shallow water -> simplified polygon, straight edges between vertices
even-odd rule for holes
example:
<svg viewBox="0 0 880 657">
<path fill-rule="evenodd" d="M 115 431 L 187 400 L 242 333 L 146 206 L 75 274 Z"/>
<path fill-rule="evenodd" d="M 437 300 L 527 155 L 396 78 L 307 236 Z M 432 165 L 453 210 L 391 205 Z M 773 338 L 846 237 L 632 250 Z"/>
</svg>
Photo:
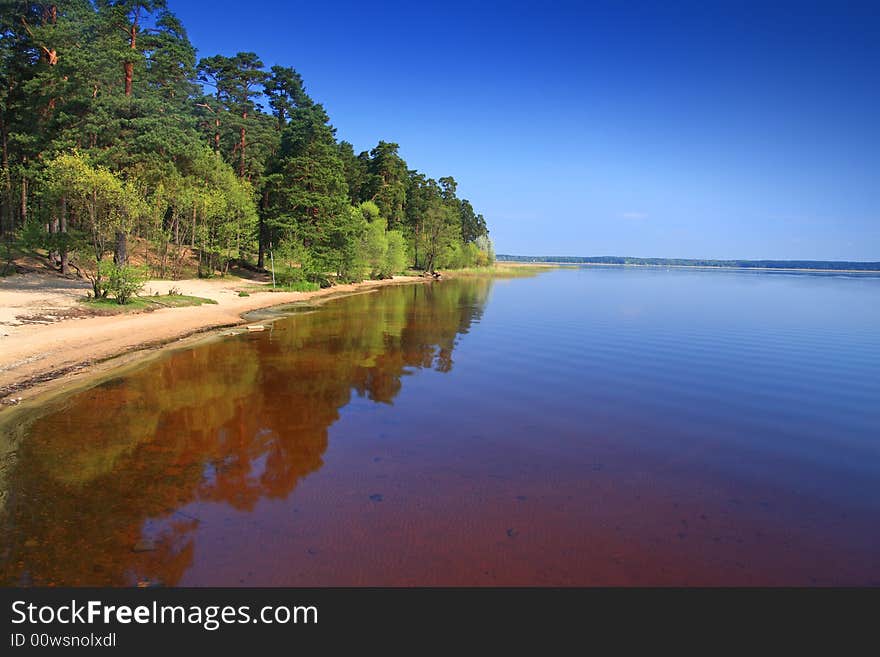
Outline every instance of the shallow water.
<svg viewBox="0 0 880 657">
<path fill-rule="evenodd" d="M 0 582 L 10 585 L 353 585 L 880 584 L 880 279 L 871 276 L 583 267 L 514 280 L 452 280 L 430 285 L 401 286 L 332 301 L 317 311 L 278 320 L 270 331 L 236 336 L 169 353 L 139 369 L 47 405 L 43 413 L 5 439 L 15 447 L 0 469 Z"/>
</svg>

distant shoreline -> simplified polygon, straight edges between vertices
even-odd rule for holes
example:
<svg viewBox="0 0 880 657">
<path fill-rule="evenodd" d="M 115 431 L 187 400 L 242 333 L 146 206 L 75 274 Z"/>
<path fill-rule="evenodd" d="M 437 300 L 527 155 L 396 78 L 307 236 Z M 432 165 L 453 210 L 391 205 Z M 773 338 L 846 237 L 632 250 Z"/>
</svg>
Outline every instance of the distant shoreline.
<svg viewBox="0 0 880 657">
<path fill-rule="evenodd" d="M 520 257 L 513 259 L 508 256 L 498 256 L 496 261 L 507 264 L 522 264 L 568 266 L 615 267 L 628 267 L 723 270 L 783 272 L 816 272 L 862 274 L 880 274 L 880 263 L 865 263 L 876 267 L 868 269 L 839 268 L 831 267 L 775 267 L 743 264 L 739 265 L 725 264 L 688 264 L 629 262 L 606 262 L 542 259 L 533 260 Z"/>
</svg>

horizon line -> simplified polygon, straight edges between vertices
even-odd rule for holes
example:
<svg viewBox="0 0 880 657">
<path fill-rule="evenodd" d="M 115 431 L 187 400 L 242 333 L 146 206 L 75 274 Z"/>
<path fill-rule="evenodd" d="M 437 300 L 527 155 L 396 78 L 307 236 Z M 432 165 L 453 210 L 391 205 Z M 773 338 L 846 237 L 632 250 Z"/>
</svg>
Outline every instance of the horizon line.
<svg viewBox="0 0 880 657">
<path fill-rule="evenodd" d="M 746 258 L 692 258 L 657 256 L 626 256 L 612 255 L 590 256 L 555 255 L 533 255 L 507 254 L 497 253 L 495 259 L 500 260 L 507 258 L 528 258 L 552 260 L 559 260 L 563 259 L 584 261 L 613 260 L 672 261 L 699 262 L 719 262 L 758 263 L 805 263 L 852 264 L 864 264 L 880 265 L 880 260 L 837 260 L 806 258 L 762 258 L 758 259 Z"/>
</svg>

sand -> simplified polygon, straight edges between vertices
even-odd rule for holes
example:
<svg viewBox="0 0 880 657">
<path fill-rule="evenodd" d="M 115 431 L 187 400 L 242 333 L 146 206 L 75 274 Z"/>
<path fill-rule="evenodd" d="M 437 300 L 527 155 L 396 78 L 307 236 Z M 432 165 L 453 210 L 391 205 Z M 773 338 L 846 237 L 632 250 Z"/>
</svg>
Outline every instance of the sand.
<svg viewBox="0 0 880 657">
<path fill-rule="evenodd" d="M 90 288 L 89 283 L 40 274 L 27 274 L 0 279 L 0 404 L 9 405 L 95 372 L 108 369 L 185 338 L 211 330 L 246 323 L 241 314 L 257 309 L 335 294 L 356 292 L 390 284 L 426 281 L 418 277 L 397 277 L 393 279 L 342 285 L 313 292 L 271 292 L 271 286 L 237 278 L 171 281 L 148 281 L 142 295 L 167 294 L 172 287 L 182 294 L 213 299 L 218 303 L 109 316 L 76 317 L 83 307 L 79 301 Z M 251 296 L 239 297 L 238 290 L 248 290 Z M 267 290 L 254 289 L 255 285 L 263 285 Z"/>
</svg>

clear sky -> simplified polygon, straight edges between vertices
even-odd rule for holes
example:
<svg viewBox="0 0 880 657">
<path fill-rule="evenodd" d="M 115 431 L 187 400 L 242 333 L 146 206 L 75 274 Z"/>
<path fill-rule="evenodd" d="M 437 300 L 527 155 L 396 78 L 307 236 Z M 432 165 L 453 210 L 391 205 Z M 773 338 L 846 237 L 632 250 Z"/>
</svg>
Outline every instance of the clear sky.
<svg viewBox="0 0 880 657">
<path fill-rule="evenodd" d="M 381 139 L 398 142 L 409 165 L 435 177 L 454 175 L 464 196 L 486 216 L 498 253 L 545 255 L 615 255 L 710 258 L 755 258 L 880 260 L 880 4 L 839 0 L 824 3 L 722 2 L 470 2 L 421 0 L 406 2 L 238 0 L 167 0 L 183 21 L 201 56 L 254 50 L 266 63 L 293 66 L 303 75 L 309 93 L 326 107 L 340 136 L 364 151 Z"/>
</svg>

